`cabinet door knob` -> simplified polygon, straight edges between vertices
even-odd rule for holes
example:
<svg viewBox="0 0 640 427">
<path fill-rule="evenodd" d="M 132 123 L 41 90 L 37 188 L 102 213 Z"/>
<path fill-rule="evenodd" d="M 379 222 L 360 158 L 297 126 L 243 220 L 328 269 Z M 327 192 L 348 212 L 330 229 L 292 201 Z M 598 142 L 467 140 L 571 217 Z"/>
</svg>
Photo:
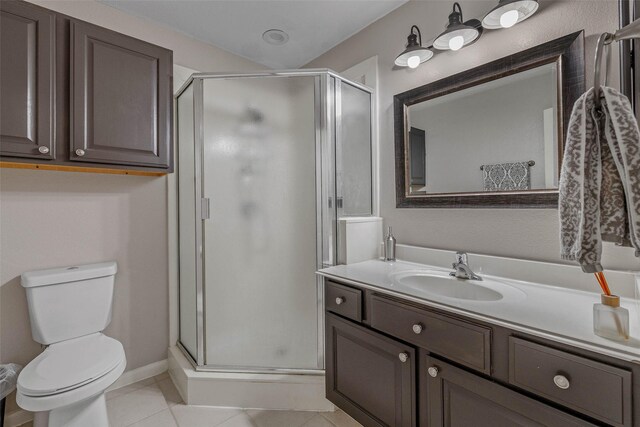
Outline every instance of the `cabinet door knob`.
<svg viewBox="0 0 640 427">
<path fill-rule="evenodd" d="M 423 328 L 423 326 L 419 323 L 412 325 L 412 329 L 415 334 L 419 334 L 422 332 Z"/>
<path fill-rule="evenodd" d="M 561 375 L 557 375 L 555 376 L 554 376 L 553 380 L 556 386 L 561 389 L 567 389 L 570 387 L 570 383 L 568 379 L 565 376 Z"/>
<path fill-rule="evenodd" d="M 335 300 L 336 304 L 339 305 L 343 304 L 345 302 L 345 298 L 343 297 L 337 297 Z"/>
<path fill-rule="evenodd" d="M 44 154 L 48 154 L 50 151 L 49 147 L 45 146 L 39 146 L 38 149 L 39 153 Z"/>
<path fill-rule="evenodd" d="M 404 352 L 401 352 L 398 357 L 401 362 L 404 363 L 408 361 L 409 357 L 408 353 Z"/>
<path fill-rule="evenodd" d="M 438 373 L 439 373 L 439 369 L 437 367 L 433 366 L 431 367 L 429 367 L 428 370 L 427 369 L 429 375 L 434 378 L 437 377 Z"/>
<path fill-rule="evenodd" d="M 81 149 L 76 149 L 75 152 L 76 155 L 81 157 L 85 155 L 85 150 Z"/>
</svg>

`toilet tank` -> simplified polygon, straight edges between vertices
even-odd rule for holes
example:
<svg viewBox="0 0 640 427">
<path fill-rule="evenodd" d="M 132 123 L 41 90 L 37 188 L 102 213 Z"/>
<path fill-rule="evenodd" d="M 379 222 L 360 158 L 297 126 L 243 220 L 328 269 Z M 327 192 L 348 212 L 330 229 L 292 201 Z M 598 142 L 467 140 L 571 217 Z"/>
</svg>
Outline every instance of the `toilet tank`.
<svg viewBox="0 0 640 427">
<path fill-rule="evenodd" d="M 21 281 L 26 293 L 33 339 L 38 342 L 46 345 L 102 331 L 109 325 L 111 318 L 115 275 L 117 271 L 117 265 L 114 261 L 104 263 L 90 264 L 27 272 L 22 274 Z"/>
</svg>

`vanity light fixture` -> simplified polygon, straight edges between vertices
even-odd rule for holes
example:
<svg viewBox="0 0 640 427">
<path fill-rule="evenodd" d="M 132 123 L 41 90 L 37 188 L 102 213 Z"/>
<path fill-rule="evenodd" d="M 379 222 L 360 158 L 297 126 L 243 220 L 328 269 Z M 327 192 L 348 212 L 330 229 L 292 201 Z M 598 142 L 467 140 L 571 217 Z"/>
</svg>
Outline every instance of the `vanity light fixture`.
<svg viewBox="0 0 640 427">
<path fill-rule="evenodd" d="M 482 29 L 482 23 L 475 18 L 464 23 L 461 5 L 457 2 L 454 4 L 452 13 L 448 17 L 449 21 L 446 30 L 435 39 L 433 43 L 433 47 L 440 50 L 451 50 L 456 51 L 473 42 L 480 36 Z"/>
<path fill-rule="evenodd" d="M 410 34 L 407 38 L 407 42 L 406 49 L 399 55 L 395 58 L 395 65 L 415 69 L 422 63 L 430 59 L 433 55 L 433 53 L 430 49 L 422 47 L 421 34 L 419 28 L 415 25 L 413 25 L 410 30 Z"/>
<path fill-rule="evenodd" d="M 533 15 L 539 7 L 538 0 L 499 0 L 499 4 L 490 11 L 482 20 L 482 26 L 487 29 L 494 29 L 509 28 L 523 21 Z"/>
</svg>

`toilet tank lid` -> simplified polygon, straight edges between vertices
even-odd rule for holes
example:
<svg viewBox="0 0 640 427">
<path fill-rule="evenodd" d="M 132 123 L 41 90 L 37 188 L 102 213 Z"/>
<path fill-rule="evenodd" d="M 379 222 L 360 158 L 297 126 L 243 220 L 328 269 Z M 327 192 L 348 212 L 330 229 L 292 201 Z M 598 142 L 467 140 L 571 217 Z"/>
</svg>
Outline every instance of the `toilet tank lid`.
<svg viewBox="0 0 640 427">
<path fill-rule="evenodd" d="M 100 277 L 116 275 L 117 269 L 117 262 L 105 262 L 99 263 L 64 267 L 26 272 L 21 275 L 21 285 L 26 288 L 31 287 L 43 286 L 62 283 L 91 279 Z"/>
</svg>

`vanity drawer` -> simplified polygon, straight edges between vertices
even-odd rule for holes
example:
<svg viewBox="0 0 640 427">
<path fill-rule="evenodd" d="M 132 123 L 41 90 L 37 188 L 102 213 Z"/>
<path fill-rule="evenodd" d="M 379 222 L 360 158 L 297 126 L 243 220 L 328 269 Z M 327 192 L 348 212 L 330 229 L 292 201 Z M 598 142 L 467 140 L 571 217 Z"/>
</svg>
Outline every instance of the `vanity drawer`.
<svg viewBox="0 0 640 427">
<path fill-rule="evenodd" d="M 371 298 L 370 317 L 370 325 L 374 328 L 416 345 L 450 360 L 467 366 L 486 374 L 490 374 L 490 356 L 491 328 L 482 326 L 400 303 L 374 294 Z"/>
<path fill-rule="evenodd" d="M 510 336 L 509 382 L 516 386 L 602 421 L 615 426 L 632 426 L 632 404 L 631 400 L 632 378 L 631 372 L 578 356 Z"/>
<path fill-rule="evenodd" d="M 327 280 L 325 282 L 325 306 L 327 310 L 356 321 L 360 322 L 362 319 L 362 291 L 358 289 L 353 288 Z"/>
</svg>

